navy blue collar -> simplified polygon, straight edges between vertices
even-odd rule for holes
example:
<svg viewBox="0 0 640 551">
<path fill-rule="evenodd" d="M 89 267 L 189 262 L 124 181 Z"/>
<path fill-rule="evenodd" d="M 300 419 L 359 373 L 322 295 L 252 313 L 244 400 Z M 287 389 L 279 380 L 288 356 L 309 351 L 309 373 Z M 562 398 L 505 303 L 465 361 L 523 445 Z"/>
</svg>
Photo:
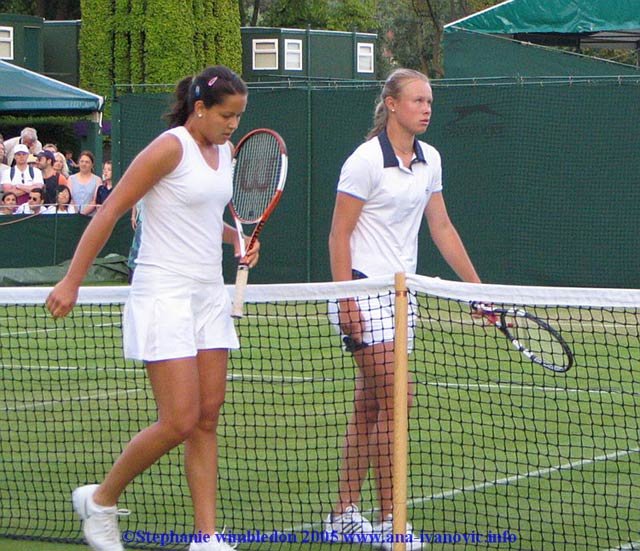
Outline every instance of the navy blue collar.
<svg viewBox="0 0 640 551">
<path fill-rule="evenodd" d="M 383 130 L 378 136 L 378 138 L 381 148 L 383 154 L 384 168 L 394 167 L 399 166 L 399 161 L 393 149 L 393 147 L 387 135 L 386 130 Z M 422 148 L 419 144 L 417 139 L 414 138 L 414 142 L 413 147 L 415 155 L 413 162 L 420 162 L 427 163 L 423 153 Z"/>
</svg>

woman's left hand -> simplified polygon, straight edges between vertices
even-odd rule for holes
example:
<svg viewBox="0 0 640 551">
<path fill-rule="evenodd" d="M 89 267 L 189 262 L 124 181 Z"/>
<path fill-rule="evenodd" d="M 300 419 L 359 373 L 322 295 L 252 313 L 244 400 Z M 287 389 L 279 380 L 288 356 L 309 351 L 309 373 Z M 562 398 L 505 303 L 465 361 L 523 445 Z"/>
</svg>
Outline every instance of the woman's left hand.
<svg viewBox="0 0 640 551">
<path fill-rule="evenodd" d="M 260 242 L 257 240 L 254 241 L 252 246 L 248 249 L 251 239 L 250 237 L 245 236 L 245 246 L 248 248 L 243 261 L 247 264 L 249 268 L 253 268 L 257 263 L 259 259 Z"/>
</svg>

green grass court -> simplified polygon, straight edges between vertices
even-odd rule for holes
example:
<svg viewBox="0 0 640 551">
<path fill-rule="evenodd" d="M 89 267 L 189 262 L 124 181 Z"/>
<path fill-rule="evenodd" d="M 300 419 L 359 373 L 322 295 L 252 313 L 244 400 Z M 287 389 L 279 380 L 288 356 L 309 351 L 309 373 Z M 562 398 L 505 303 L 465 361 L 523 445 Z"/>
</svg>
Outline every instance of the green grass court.
<svg viewBox="0 0 640 551">
<path fill-rule="evenodd" d="M 33 541 L 29 541 L 6 539 L 0 539 L 0 551 L 55 551 L 76 550 L 86 549 L 85 545 L 62 544 L 56 543 Z"/>
<path fill-rule="evenodd" d="M 640 534 L 639 391 L 636 370 L 640 359 L 640 342 L 635 311 L 557 309 L 544 314 L 561 330 L 574 350 L 577 365 L 566 374 L 554 374 L 526 360 L 493 328 L 474 322 L 456 302 L 419 297 L 419 319 L 410 367 L 416 386 L 410 422 L 409 518 L 416 532 L 434 540 L 433 549 L 609 550 L 639 548 Z M 46 316 L 42 307 L 1 307 L 0 312 L 1 355 L 0 410 L 0 533 L 80 542 L 80 526 L 72 511 L 69 496 L 74 486 L 98 480 L 134 432 L 154 419 L 153 404 L 143 369 L 121 359 L 120 307 L 78 306 L 72 317 L 57 323 Z M 220 440 L 220 519 L 231 533 L 262 532 L 295 535 L 298 544 L 241 544 L 238 549 L 353 549 L 354 545 L 329 545 L 310 541 L 335 499 L 341 443 L 350 405 L 354 374 L 352 359 L 342 352 L 328 322 L 323 300 L 303 304 L 254 305 L 239 327 L 244 347 L 232 356 Z M 133 511 L 120 522 L 121 530 L 190 533 L 191 509 L 179 451 L 175 450 L 127 488 L 120 506 Z M 0 540 L 0 550 L 54 551 L 78 548 L 70 544 Z M 368 484 L 360 507 L 371 515 L 376 502 Z M 509 541 L 486 541 L 508 532 Z M 482 543 L 459 540 L 484 536 Z"/>
</svg>

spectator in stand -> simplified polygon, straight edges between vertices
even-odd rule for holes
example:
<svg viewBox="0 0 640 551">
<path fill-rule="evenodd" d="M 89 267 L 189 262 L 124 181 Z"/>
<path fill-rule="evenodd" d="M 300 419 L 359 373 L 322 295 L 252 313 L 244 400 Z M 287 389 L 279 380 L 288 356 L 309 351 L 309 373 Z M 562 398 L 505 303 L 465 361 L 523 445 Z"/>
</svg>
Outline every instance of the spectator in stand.
<svg viewBox="0 0 640 551">
<path fill-rule="evenodd" d="M 23 144 L 19 144 L 15 147 L 14 154 L 16 164 L 8 170 L 3 173 L 1 184 L 4 192 L 12 191 L 16 194 L 19 205 L 26 203 L 29 197 L 29 193 L 33 187 L 40 187 L 44 185 L 41 171 L 36 167 L 28 166 L 27 162 L 29 154 L 27 147 Z"/>
<path fill-rule="evenodd" d="M 103 166 L 102 183 L 96 190 L 96 194 L 94 200 L 97 208 L 102 205 L 111 192 L 113 188 L 112 181 L 112 161 L 104 161 Z"/>
<path fill-rule="evenodd" d="M 91 151 L 82 151 L 79 157 L 79 172 L 70 176 L 70 184 L 73 202 L 76 206 L 80 214 L 91 215 L 94 213 L 96 206 L 94 200 L 97 188 L 102 184 L 101 178 L 94 174 L 95 157 Z"/>
<path fill-rule="evenodd" d="M 45 196 L 45 190 L 41 187 L 34 187 L 29 193 L 28 202 L 22 205 L 16 210 L 16 214 L 34 214 L 32 215 L 44 214 L 47 210 L 44 204 Z"/>
<path fill-rule="evenodd" d="M 32 154 L 29 154 L 28 157 L 27 162 L 28 166 L 36 167 L 38 163 L 38 160 L 36 156 Z"/>
<path fill-rule="evenodd" d="M 68 180 L 61 174 L 56 172 L 53 167 L 55 160 L 55 155 L 50 150 L 44 149 L 37 155 L 38 163 L 38 167 L 42 173 L 45 190 L 45 204 L 50 205 L 56 203 L 56 193 L 59 185 L 68 185 Z"/>
<path fill-rule="evenodd" d="M 54 170 L 58 173 L 64 175 L 68 179 L 70 175 L 69 174 L 68 169 L 65 158 L 63 154 L 59 152 L 54 153 L 55 160 L 53 166 Z"/>
<path fill-rule="evenodd" d="M 5 151 L 5 147 L 3 142 L 0 142 L 0 183 L 2 180 L 2 175 L 4 171 L 9 169 L 9 165 L 7 165 L 4 161 Z"/>
<path fill-rule="evenodd" d="M 79 170 L 79 164 L 76 163 L 73 158 L 73 152 L 71 151 L 66 151 L 64 155 L 65 157 L 65 163 L 67 167 L 69 174 L 74 174 L 78 172 Z"/>
<path fill-rule="evenodd" d="M 17 205 L 17 198 L 15 192 L 8 192 L 3 195 L 2 202 L 0 206 L 0 215 L 13 215 Z"/>
<path fill-rule="evenodd" d="M 43 150 L 48 150 L 52 152 L 52 153 L 56 153 L 58 152 L 58 148 L 56 144 L 50 143 L 48 143 L 43 146 Z"/>
<path fill-rule="evenodd" d="M 15 150 L 18 145 L 22 145 L 26 146 L 28 155 L 30 153 L 35 155 L 42 150 L 42 145 L 40 141 L 38 141 L 37 132 L 34 128 L 26 127 L 21 131 L 20 136 L 4 141 L 5 147 L 6 164 L 12 166 L 14 159 Z"/>
<path fill-rule="evenodd" d="M 74 214 L 77 212 L 74 205 L 71 202 L 71 191 L 67 185 L 59 185 L 56 189 L 56 196 L 55 203 L 48 208 L 45 213 L 48 214 Z"/>
</svg>

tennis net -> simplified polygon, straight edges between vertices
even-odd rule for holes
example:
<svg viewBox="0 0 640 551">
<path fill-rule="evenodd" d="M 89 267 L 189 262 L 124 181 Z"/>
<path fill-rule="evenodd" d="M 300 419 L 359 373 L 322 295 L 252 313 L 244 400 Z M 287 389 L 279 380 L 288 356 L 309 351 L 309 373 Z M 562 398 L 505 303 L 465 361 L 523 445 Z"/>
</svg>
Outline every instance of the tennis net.
<svg viewBox="0 0 640 551">
<path fill-rule="evenodd" d="M 408 433 L 408 515 L 416 536 L 429 544 L 462 548 L 557 549 L 640 549 L 640 378 L 637 374 L 640 359 L 639 290 L 517 287 L 456 283 L 418 276 L 408 276 L 415 341 L 407 362 L 415 388 Z M 336 502 L 342 443 L 352 404 L 356 369 L 352 355 L 344 351 L 328 316 L 328 303 L 338 298 L 367 295 L 394 302 L 393 277 L 341 283 L 248 286 L 244 318 L 237 323 L 242 349 L 231 352 L 226 397 L 220 428 L 219 521 L 239 549 L 336 549 L 321 522 Z M 81 288 L 79 304 L 66 319 L 54 321 L 42 307 L 49 289 L 0 289 L 1 372 L 0 379 L 0 536 L 79 542 L 82 536 L 69 499 L 74 486 L 99 481 L 132 435 L 155 420 L 155 406 L 142 364 L 121 358 L 121 313 L 128 287 Z M 119 522 L 128 547 L 182 549 L 192 532 L 192 510 L 179 447 L 134 481 L 123 495 L 120 505 L 133 511 Z M 551 324 L 565 338 L 576 359 L 567 373 L 555 373 L 529 361 L 494 327 L 470 315 L 470 301 L 523 308 Z M 377 515 L 376 491 L 368 480 L 358 507 L 371 519 Z"/>
</svg>

